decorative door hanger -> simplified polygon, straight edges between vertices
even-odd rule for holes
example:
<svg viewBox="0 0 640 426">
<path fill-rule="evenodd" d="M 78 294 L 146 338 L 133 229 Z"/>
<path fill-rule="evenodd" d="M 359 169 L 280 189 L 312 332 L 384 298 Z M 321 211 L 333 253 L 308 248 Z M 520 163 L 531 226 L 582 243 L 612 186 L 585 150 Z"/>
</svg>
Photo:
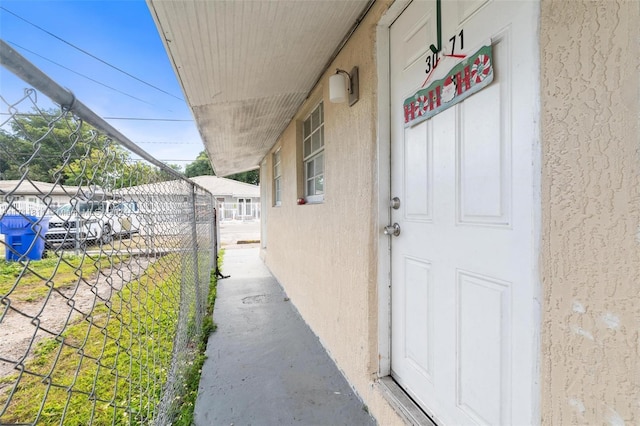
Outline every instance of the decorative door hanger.
<svg viewBox="0 0 640 426">
<path fill-rule="evenodd" d="M 414 95 L 406 99 L 403 104 L 404 114 L 404 127 L 410 127 L 430 118 L 456 104 L 487 86 L 493 81 L 494 74 L 493 69 L 493 61 L 491 43 L 488 43 L 472 54 L 467 56 L 446 73 L 445 77 L 435 81 L 426 88 L 418 90 Z"/>
</svg>

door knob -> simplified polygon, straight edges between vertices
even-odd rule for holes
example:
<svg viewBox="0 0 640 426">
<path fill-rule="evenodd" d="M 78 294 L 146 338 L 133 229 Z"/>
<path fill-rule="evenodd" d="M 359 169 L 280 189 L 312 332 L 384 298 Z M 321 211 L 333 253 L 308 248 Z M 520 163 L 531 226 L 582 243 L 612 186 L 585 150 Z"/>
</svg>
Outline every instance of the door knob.
<svg viewBox="0 0 640 426">
<path fill-rule="evenodd" d="M 400 229 L 400 225 L 397 223 L 392 224 L 394 225 L 385 226 L 383 231 L 385 235 L 395 236 L 399 236 L 401 231 Z"/>
</svg>

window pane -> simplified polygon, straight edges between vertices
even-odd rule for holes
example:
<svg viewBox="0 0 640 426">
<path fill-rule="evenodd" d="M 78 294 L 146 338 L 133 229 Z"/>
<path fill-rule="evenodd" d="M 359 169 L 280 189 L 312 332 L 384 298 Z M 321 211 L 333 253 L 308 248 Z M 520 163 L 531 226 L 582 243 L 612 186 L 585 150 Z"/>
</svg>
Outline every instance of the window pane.
<svg viewBox="0 0 640 426">
<path fill-rule="evenodd" d="M 315 167 L 315 173 L 318 174 L 322 174 L 324 170 L 324 160 L 323 156 L 325 155 L 321 154 L 314 159 Z"/>
<path fill-rule="evenodd" d="M 323 175 L 321 175 L 315 178 L 315 193 L 318 194 L 323 194 L 324 192 L 324 179 Z"/>
<path fill-rule="evenodd" d="M 304 141 L 304 145 L 303 156 L 306 157 L 311 154 L 311 138 L 309 138 Z"/>
<path fill-rule="evenodd" d="M 314 169 L 314 160 L 312 160 L 307 163 L 307 165 L 306 178 L 309 179 L 313 178 L 315 176 Z"/>
<path fill-rule="evenodd" d="M 324 147 L 324 108 L 323 103 L 320 103 L 303 124 L 303 149 L 305 189 L 305 195 L 310 196 L 319 195 L 324 193 L 324 155 L 323 151 Z"/>
<path fill-rule="evenodd" d="M 304 125 L 303 138 L 305 138 L 309 136 L 311 132 L 311 120 L 310 118 L 306 120 L 305 119 Z"/>
<path fill-rule="evenodd" d="M 278 177 L 280 174 L 281 173 L 280 168 L 280 151 L 274 153 L 273 157 L 274 169 L 274 177 Z"/>
<path fill-rule="evenodd" d="M 321 148 L 320 139 L 320 132 L 316 131 L 312 136 L 312 152 L 314 152 L 320 149 Z"/>
</svg>

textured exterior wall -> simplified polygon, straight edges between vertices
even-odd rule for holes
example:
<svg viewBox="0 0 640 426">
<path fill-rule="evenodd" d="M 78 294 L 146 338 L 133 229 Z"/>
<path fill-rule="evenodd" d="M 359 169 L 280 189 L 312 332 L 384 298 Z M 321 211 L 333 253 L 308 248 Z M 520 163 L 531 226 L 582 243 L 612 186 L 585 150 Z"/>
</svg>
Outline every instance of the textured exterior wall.
<svg viewBox="0 0 640 426">
<path fill-rule="evenodd" d="M 542 330 L 542 419 L 544 424 L 640 424 L 640 196 L 639 78 L 640 66 L 640 2 L 632 0 L 586 1 L 561 1 L 543 0 L 541 14 L 541 61 L 543 160 L 542 180 L 544 308 Z"/>
<path fill-rule="evenodd" d="M 378 310 L 377 287 L 377 189 L 375 185 L 377 156 L 376 139 L 377 112 L 376 107 L 377 74 L 375 52 L 376 25 L 391 0 L 376 3 L 314 90 L 267 157 L 267 167 L 262 172 L 262 195 L 267 201 L 267 246 L 262 255 L 273 274 L 283 286 L 288 295 L 380 424 L 389 425 L 402 423 L 372 384 L 378 372 L 377 314 Z M 324 101 L 325 121 L 325 199 L 321 204 L 296 205 L 296 200 L 304 192 L 298 177 L 299 151 L 297 134 L 299 125 L 320 101 Z M 328 80 L 337 67 L 349 71 L 353 66 L 359 66 L 360 100 L 353 106 L 329 103 Z M 282 182 L 282 205 L 274 208 L 272 182 L 273 152 L 281 148 Z"/>
</svg>

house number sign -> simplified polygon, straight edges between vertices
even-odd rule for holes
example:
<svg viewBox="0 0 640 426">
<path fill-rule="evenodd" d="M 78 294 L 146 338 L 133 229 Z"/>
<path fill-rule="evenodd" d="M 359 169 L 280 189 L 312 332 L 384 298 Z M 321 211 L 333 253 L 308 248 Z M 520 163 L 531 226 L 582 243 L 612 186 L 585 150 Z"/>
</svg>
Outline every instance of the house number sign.
<svg viewBox="0 0 640 426">
<path fill-rule="evenodd" d="M 406 99 L 403 104 L 404 123 L 405 127 L 410 127 L 430 118 L 458 103 L 492 83 L 494 75 L 492 51 L 491 44 L 484 46 L 458 63 L 448 72 L 444 78 L 435 81 L 426 88 L 418 90 L 414 95 Z"/>
</svg>

